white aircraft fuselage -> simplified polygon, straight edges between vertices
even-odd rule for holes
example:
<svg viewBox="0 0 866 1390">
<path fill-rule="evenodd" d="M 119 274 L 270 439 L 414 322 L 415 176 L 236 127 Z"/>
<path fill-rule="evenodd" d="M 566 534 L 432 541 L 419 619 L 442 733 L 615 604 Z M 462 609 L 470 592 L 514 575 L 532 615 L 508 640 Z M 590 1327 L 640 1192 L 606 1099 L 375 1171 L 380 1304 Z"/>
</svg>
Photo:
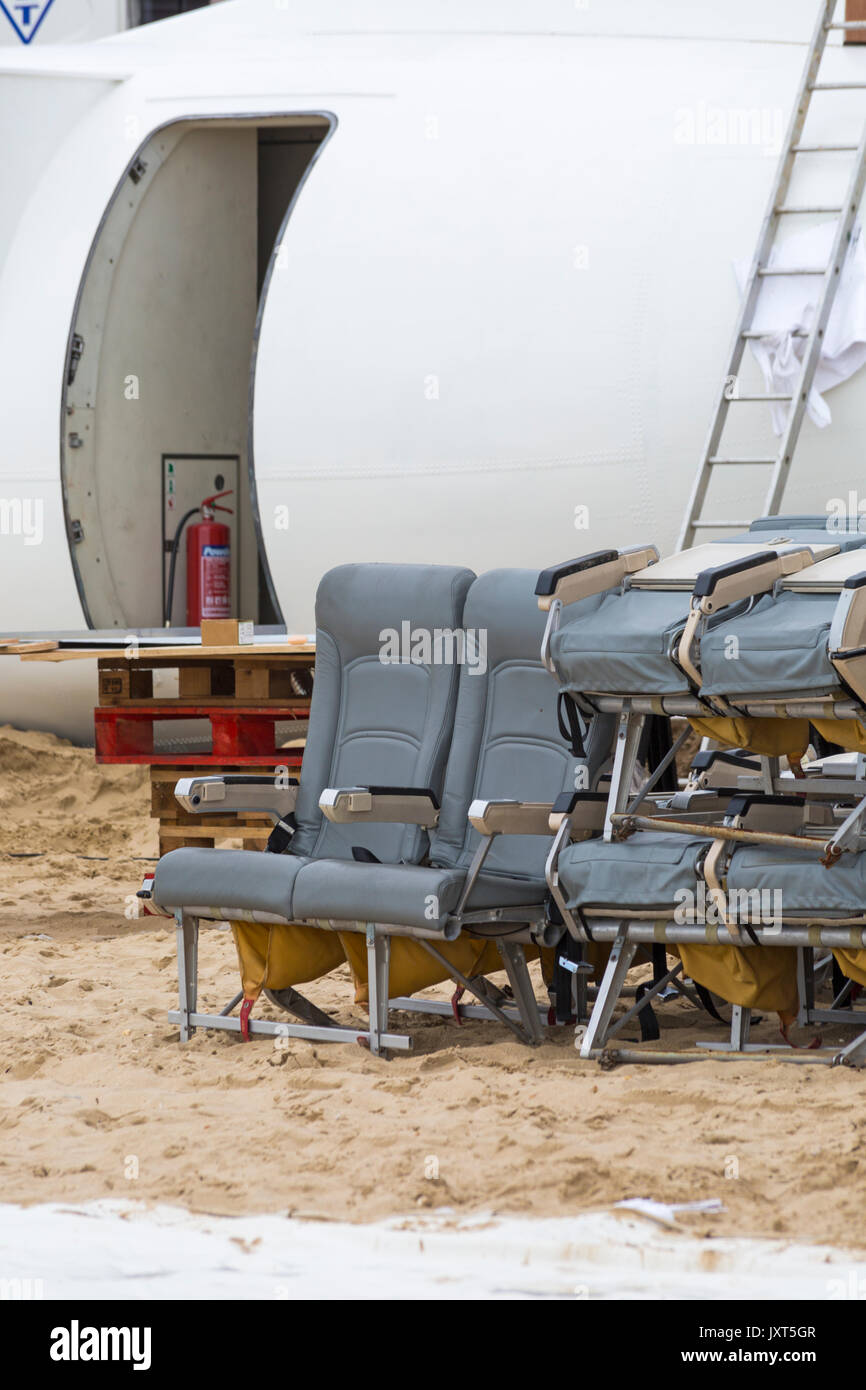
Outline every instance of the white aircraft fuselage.
<svg viewBox="0 0 866 1390">
<path fill-rule="evenodd" d="M 312 631 L 315 588 L 323 571 L 346 560 L 418 560 L 535 569 L 605 545 L 673 544 L 709 419 L 738 300 L 731 260 L 752 253 L 817 9 L 813 0 L 706 8 L 683 3 L 385 4 L 358 6 L 237 0 L 96 43 L 3 52 L 0 103 L 19 135 L 7 163 L 0 226 L 0 632 L 155 628 L 163 623 L 166 547 L 185 504 L 219 480 L 232 487 L 233 606 L 237 616 Z M 822 511 L 859 479 L 865 383 L 856 377 L 833 393 L 831 430 L 805 428 L 785 503 L 788 511 Z M 87 738 L 95 688 L 92 664 L 3 661 L 0 720 Z M 862 94 L 842 93 L 814 114 L 816 139 L 860 131 Z M 719 515 L 761 513 L 762 483 L 739 474 L 718 482 Z M 742 452 L 773 444 L 765 407 L 743 408 Z M 866 48 L 852 45 L 831 55 L 840 78 L 866 77 Z M 794 197 L 824 197 L 828 177 L 802 169 Z M 182 571 L 171 618 L 184 622 Z M 849 166 L 841 154 L 834 173 L 843 186 Z"/>
</svg>

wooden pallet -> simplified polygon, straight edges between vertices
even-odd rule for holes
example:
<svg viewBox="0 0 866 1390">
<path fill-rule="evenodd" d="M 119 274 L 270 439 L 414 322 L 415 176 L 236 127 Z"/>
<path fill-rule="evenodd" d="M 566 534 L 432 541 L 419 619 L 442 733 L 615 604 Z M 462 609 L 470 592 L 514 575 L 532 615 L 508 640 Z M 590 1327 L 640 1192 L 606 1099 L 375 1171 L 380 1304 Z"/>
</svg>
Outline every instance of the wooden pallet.
<svg viewBox="0 0 866 1390">
<path fill-rule="evenodd" d="M 141 705 L 99 706 L 94 710 L 95 755 L 97 763 L 133 763 L 188 768 L 200 764 L 213 768 L 233 766 L 300 766 L 302 747 L 279 747 L 276 742 L 276 724 L 290 722 L 299 724 L 299 739 L 305 736 L 309 704 L 286 706 L 237 705 L 233 703 L 217 706 L 152 701 Z M 174 751 L 163 753 L 155 752 L 155 725 L 159 722 L 194 719 L 206 720 L 210 728 L 210 752 L 195 751 L 186 756 Z"/>
<path fill-rule="evenodd" d="M 98 660 L 99 702 L 94 715 L 96 760 L 107 763 L 139 763 L 188 769 L 197 764 L 208 767 L 300 765 L 302 750 L 277 746 L 276 723 L 298 723 L 301 740 L 305 735 L 310 706 L 314 653 L 310 647 L 299 648 L 281 644 L 264 648 L 257 646 L 163 648 L 101 654 Z M 163 720 L 206 720 L 210 736 L 210 752 L 194 751 L 187 756 L 174 750 L 156 752 L 155 725 Z M 177 693 L 155 692 L 154 675 L 169 672 L 160 686 L 172 685 L 172 674 Z"/>
<path fill-rule="evenodd" d="M 265 815 L 194 815 L 185 811 L 174 797 L 174 787 L 179 778 L 196 773 L 206 775 L 215 773 L 213 765 L 190 766 L 151 766 L 150 776 L 151 796 L 151 816 L 159 822 L 159 856 L 173 849 L 184 847 L 213 847 L 229 838 L 242 840 L 242 849 L 264 850 L 272 827 L 272 821 Z M 237 767 L 225 767 L 225 772 L 238 771 Z"/>
<path fill-rule="evenodd" d="M 99 707 L 114 707 L 165 703 L 166 699 L 177 705 L 260 705 L 264 707 L 309 706 L 312 684 L 313 652 L 287 649 L 260 651 L 248 648 L 187 648 L 151 651 L 141 648 L 136 656 L 103 655 L 98 658 Z M 154 693 L 154 672 L 177 673 L 177 694 Z"/>
<path fill-rule="evenodd" d="M 266 815 L 195 816 L 182 809 L 174 798 L 174 784 L 185 775 L 283 767 L 300 769 L 310 705 L 315 649 L 303 636 L 269 644 L 110 649 L 60 646 L 57 641 L 0 643 L 0 654 L 17 655 L 24 661 L 40 660 L 55 663 L 97 659 L 99 702 L 94 712 L 96 762 L 150 764 L 151 814 L 159 823 L 159 852 L 190 845 L 211 846 L 228 838 L 240 839 L 245 849 L 264 849 L 272 824 Z M 206 720 L 210 726 L 211 752 L 155 752 L 155 725 L 163 720 Z M 288 747 L 276 746 L 276 723 L 295 723 L 299 737 Z M 154 677 L 161 672 L 176 672 L 176 690 L 155 689 Z M 162 688 L 173 683 L 161 677 L 156 683 Z"/>
</svg>

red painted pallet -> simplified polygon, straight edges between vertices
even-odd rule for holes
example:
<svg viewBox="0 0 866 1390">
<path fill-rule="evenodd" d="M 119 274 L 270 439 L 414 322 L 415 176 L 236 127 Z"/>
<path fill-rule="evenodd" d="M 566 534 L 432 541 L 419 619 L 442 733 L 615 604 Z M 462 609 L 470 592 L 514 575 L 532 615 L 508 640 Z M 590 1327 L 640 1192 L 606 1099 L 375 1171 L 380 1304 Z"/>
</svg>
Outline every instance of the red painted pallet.
<svg viewBox="0 0 866 1390">
<path fill-rule="evenodd" d="M 138 763 L 179 767 L 200 766 L 300 766 L 303 750 L 299 748 L 281 748 L 276 745 L 276 724 L 298 721 L 300 738 L 307 732 L 303 723 L 309 716 L 309 706 L 263 707 L 259 705 L 179 705 L 175 702 L 159 703 L 150 701 L 145 705 L 99 706 L 94 709 L 95 753 L 97 763 Z M 191 752 L 187 755 L 175 751 L 155 752 L 154 725 L 160 721 L 208 719 L 211 732 L 210 753 Z"/>
</svg>

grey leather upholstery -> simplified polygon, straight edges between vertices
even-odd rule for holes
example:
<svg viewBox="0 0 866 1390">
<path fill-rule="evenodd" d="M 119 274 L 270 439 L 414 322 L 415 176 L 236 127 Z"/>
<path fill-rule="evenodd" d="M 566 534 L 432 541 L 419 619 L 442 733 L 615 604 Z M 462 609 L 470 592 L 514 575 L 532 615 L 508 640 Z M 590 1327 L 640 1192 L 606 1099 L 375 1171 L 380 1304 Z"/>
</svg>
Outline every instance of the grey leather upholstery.
<svg viewBox="0 0 866 1390">
<path fill-rule="evenodd" d="M 623 842 L 608 842 L 595 838 L 566 845 L 559 859 L 559 881 L 569 906 L 590 913 L 593 908 L 670 912 L 677 906 L 677 891 L 687 888 L 693 891 L 696 883 L 696 863 L 698 856 L 710 843 L 707 839 L 642 830 Z"/>
<path fill-rule="evenodd" d="M 317 918 L 344 921 L 366 921 L 443 931 L 449 915 L 456 908 L 466 880 L 466 870 L 406 865 L 382 865 L 325 860 L 307 862 L 298 875 L 294 892 L 294 911 L 299 918 Z M 543 896 L 543 886 L 536 880 L 482 874 L 476 883 L 466 910 L 538 904 Z"/>
<path fill-rule="evenodd" d="M 702 693 L 708 695 L 760 697 L 764 699 L 802 692 L 814 694 L 837 689 L 841 683 L 827 655 L 829 631 L 838 602 L 837 594 L 781 592 L 778 597 L 762 596 L 748 614 L 725 617 L 701 639 Z"/>
<path fill-rule="evenodd" d="M 591 915 L 593 909 L 671 912 L 684 902 L 683 891 L 694 894 L 698 880 L 696 866 L 698 855 L 710 845 L 707 839 L 643 830 L 624 842 L 603 843 L 599 838 L 568 845 L 559 859 L 559 876 L 569 907 L 578 908 Z M 815 852 L 763 845 L 739 845 L 734 851 L 724 879 L 736 915 L 737 895 L 752 895 L 750 901 L 767 905 L 763 909 L 788 921 L 808 921 L 816 917 L 841 919 L 866 916 L 866 854 L 844 854 L 831 869 L 824 868 Z"/>
<path fill-rule="evenodd" d="M 575 692 L 590 691 L 622 695 L 687 695 L 690 684 L 671 656 L 689 613 L 690 593 L 631 589 L 606 593 L 598 600 L 581 602 L 564 610 L 562 624 L 551 640 L 551 657 L 563 689 Z M 743 604 L 734 605 L 708 620 L 700 645 L 701 693 L 708 695 L 766 694 L 834 688 L 839 682 L 826 655 L 826 640 L 837 600 L 833 595 L 783 593 L 777 598 L 763 596 L 747 614 Z M 852 549 L 866 545 L 866 532 L 828 528 L 828 520 L 819 516 L 770 516 L 754 521 L 748 532 L 725 538 L 729 543 L 782 540 Z M 730 635 L 739 641 L 739 658 L 730 659 Z"/>
<path fill-rule="evenodd" d="M 800 693 L 816 694 L 838 688 L 841 683 L 827 655 L 827 641 L 838 598 L 835 594 L 781 592 L 776 598 L 766 595 L 757 601 L 749 613 L 722 614 L 720 622 L 704 634 L 701 643 L 702 693 L 706 695 L 769 697 Z M 848 518 L 847 529 L 842 529 L 826 516 L 796 515 L 761 517 L 750 525 L 750 536 L 774 538 L 789 537 L 805 544 L 838 546 L 842 552 L 866 546 L 866 533 L 857 529 L 856 518 Z"/>
<path fill-rule="evenodd" d="M 194 847 L 173 850 L 159 860 L 154 880 L 154 899 L 164 907 L 214 906 L 230 918 L 232 908 L 273 913 L 284 916 L 290 915 L 294 882 L 301 866 L 308 861 L 302 856 Z"/>
<path fill-rule="evenodd" d="M 464 624 L 469 631 L 485 634 L 486 656 L 484 671 L 467 664 L 461 670 L 453 739 L 447 767 L 439 825 L 430 835 L 430 867 L 394 867 L 322 861 L 301 870 L 295 889 L 294 906 L 298 915 L 440 929 L 456 906 L 481 836 L 468 824 L 467 810 L 474 799 L 506 799 L 552 803 L 562 791 L 574 789 L 575 759 L 559 734 L 556 715 L 557 686 L 540 663 L 540 645 L 545 620 L 534 594 L 536 571 L 502 569 L 490 572 L 475 580 L 465 603 Z M 466 910 L 540 904 L 545 895 L 544 865 L 549 842 L 545 836 L 503 836 L 495 839 Z M 613 723 L 603 718 L 594 723 L 587 748 L 591 766 L 607 754 Z"/>
<path fill-rule="evenodd" d="M 405 622 L 411 631 L 459 628 L 464 620 L 464 602 L 474 576 L 469 569 L 427 565 L 354 564 L 337 567 L 323 578 L 317 594 L 315 718 L 312 711 L 296 808 L 297 831 L 292 841 L 292 853 L 351 859 L 353 846 L 363 846 L 384 862 L 417 861 L 427 849 L 426 832 L 420 827 L 388 824 L 338 825 L 327 820 L 317 806 L 324 787 L 377 785 L 429 787 L 440 793 L 450 742 L 459 674 L 458 665 L 383 662 L 380 658 L 386 629 L 400 633 Z"/>
<path fill-rule="evenodd" d="M 459 675 L 457 664 L 426 662 L 380 660 L 387 631 L 417 633 L 461 628 L 465 597 L 475 576 L 466 568 L 432 565 L 349 564 L 326 573 L 316 594 L 317 656 L 308 735 L 296 807 L 297 830 L 285 855 L 209 849 L 178 849 L 161 858 L 154 877 L 153 897 L 163 907 L 207 904 L 220 907 L 253 906 L 263 892 L 269 909 L 292 915 L 292 889 L 300 864 L 317 855 L 351 860 L 353 846 L 365 847 L 385 862 L 418 861 L 427 852 L 427 833 L 419 827 L 381 824 L 335 825 L 325 819 L 317 806 L 323 789 L 333 785 L 427 786 L 440 796 L 451 736 Z"/>
<path fill-rule="evenodd" d="M 734 852 L 727 874 L 727 884 L 730 892 L 760 893 L 769 895 L 767 902 L 778 901 L 783 919 L 800 920 L 818 917 L 866 917 L 866 853 L 846 853 L 829 869 L 825 868 L 814 853 L 769 846 L 740 845 Z"/>
<path fill-rule="evenodd" d="M 564 610 L 563 623 L 551 640 L 550 654 L 562 688 L 573 692 L 590 691 L 618 694 L 672 695 L 689 693 L 689 683 L 670 657 L 671 647 L 688 619 L 690 593 L 641 590 L 607 592 L 596 607 L 584 614 L 582 602 Z"/>
<path fill-rule="evenodd" d="M 539 610 L 534 592 L 536 572 L 503 568 L 486 573 L 475 581 L 466 600 L 465 625 L 487 632 L 487 675 L 462 672 L 439 825 L 431 834 L 430 859 L 434 866 L 468 868 L 481 836 L 467 822 L 468 807 L 475 798 L 551 802 L 563 791 L 574 789 L 575 759 L 559 733 L 556 714 L 557 686 L 540 662 L 540 644 L 547 616 Z M 485 862 L 485 870 L 514 878 L 531 878 L 543 884 L 547 842 L 545 837 L 531 836 L 498 836 Z M 591 737 L 591 754 L 608 749 L 612 725 L 601 720 Z"/>
</svg>

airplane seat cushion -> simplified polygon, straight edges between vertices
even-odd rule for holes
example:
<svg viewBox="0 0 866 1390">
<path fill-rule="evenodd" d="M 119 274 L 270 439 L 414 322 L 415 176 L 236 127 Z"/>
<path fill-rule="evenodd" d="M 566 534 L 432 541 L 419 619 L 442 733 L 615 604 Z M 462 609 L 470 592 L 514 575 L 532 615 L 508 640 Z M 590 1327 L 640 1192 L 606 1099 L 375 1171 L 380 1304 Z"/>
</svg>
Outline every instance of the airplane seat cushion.
<svg viewBox="0 0 866 1390">
<path fill-rule="evenodd" d="M 373 922 L 442 931 L 459 901 L 466 879 L 465 869 L 408 865 L 356 863 L 332 859 L 309 861 L 298 874 L 294 892 L 293 909 L 297 918 Z M 501 875 L 480 874 L 466 909 L 541 904 L 545 891 L 544 879 L 534 881 Z"/>
<path fill-rule="evenodd" d="M 566 845 L 559 859 L 559 878 L 568 906 L 591 914 L 593 908 L 671 912 L 678 902 L 677 894 L 684 889 L 694 890 L 697 882 L 696 865 L 699 854 L 708 847 L 708 839 L 654 831 L 641 831 L 620 842 L 606 842 L 598 837 Z"/>
<path fill-rule="evenodd" d="M 739 845 L 734 852 L 727 873 L 727 889 L 750 893 L 780 894 L 778 901 L 783 918 L 806 919 L 817 916 L 866 917 L 866 853 L 844 853 L 831 868 L 825 868 L 816 852 L 762 845 Z"/>
<path fill-rule="evenodd" d="M 689 609 L 690 593 L 631 589 L 605 593 L 595 610 L 569 618 L 569 609 L 564 610 L 563 622 L 551 640 L 551 657 L 562 688 L 578 693 L 590 691 L 624 695 L 646 694 L 655 695 L 688 694 L 689 687 L 685 677 L 669 656 L 671 645 L 685 624 Z"/>
<path fill-rule="evenodd" d="M 289 917 L 291 913 L 293 887 L 297 873 L 306 860 L 303 856 L 252 851 L 188 847 L 170 851 L 159 860 L 155 872 L 152 891 L 154 901 L 164 908 L 215 907 L 228 919 L 233 909 L 240 911 L 261 911 Z"/>
<path fill-rule="evenodd" d="M 759 598 L 749 613 L 728 616 L 721 614 L 718 622 L 701 638 L 700 655 L 703 694 L 734 697 L 750 695 L 755 697 L 836 690 L 840 683 L 827 654 L 828 635 L 839 596 L 835 594 L 784 591 L 775 598 L 768 594 Z"/>
</svg>

